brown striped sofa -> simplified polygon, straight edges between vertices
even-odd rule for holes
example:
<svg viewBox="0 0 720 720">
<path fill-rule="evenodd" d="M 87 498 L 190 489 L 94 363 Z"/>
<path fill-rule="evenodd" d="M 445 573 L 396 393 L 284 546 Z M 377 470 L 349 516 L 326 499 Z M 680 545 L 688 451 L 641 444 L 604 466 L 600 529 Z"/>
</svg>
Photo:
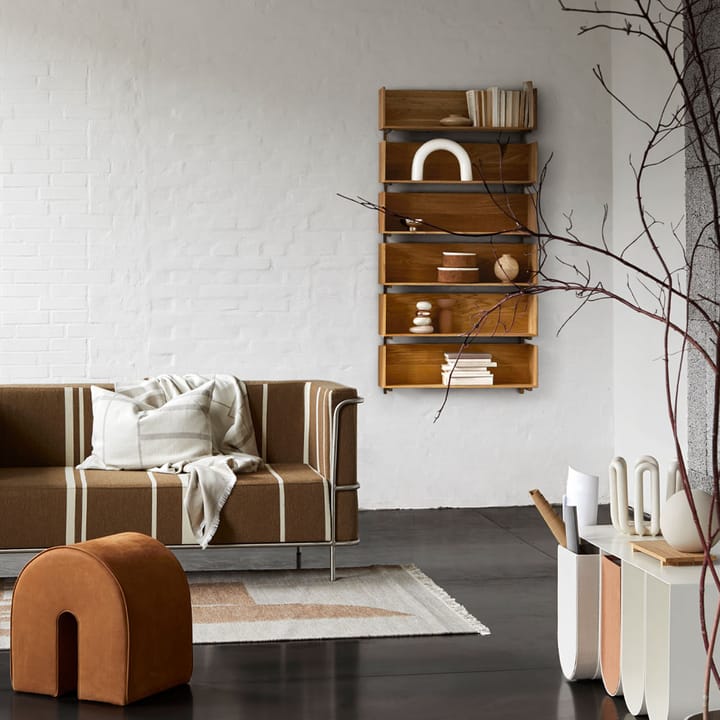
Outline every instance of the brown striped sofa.
<svg viewBox="0 0 720 720">
<path fill-rule="evenodd" d="M 37 549 L 86 540 L 118 532 L 135 531 L 146 533 L 171 546 L 195 545 L 182 505 L 183 487 L 178 475 L 141 471 L 81 471 L 75 468 L 91 451 L 92 413 L 90 385 L 0 385 L 0 549 Z M 290 545 L 323 544 L 330 548 L 331 573 L 334 578 L 335 545 L 357 542 L 356 404 L 362 402 L 354 389 L 327 381 L 254 381 L 246 383 L 259 452 L 266 463 L 264 469 L 240 476 L 224 508 L 212 545 Z"/>
</svg>

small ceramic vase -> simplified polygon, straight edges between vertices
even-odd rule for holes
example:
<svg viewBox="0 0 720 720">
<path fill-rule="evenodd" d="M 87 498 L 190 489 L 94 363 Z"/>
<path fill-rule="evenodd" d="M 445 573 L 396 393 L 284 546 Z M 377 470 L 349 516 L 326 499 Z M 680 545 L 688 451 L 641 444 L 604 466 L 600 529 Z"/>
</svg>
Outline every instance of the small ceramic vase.
<svg viewBox="0 0 720 720">
<path fill-rule="evenodd" d="M 519 275 L 519 263 L 511 254 L 502 254 L 496 261 L 494 265 L 494 274 L 502 283 L 510 283 Z"/>
</svg>

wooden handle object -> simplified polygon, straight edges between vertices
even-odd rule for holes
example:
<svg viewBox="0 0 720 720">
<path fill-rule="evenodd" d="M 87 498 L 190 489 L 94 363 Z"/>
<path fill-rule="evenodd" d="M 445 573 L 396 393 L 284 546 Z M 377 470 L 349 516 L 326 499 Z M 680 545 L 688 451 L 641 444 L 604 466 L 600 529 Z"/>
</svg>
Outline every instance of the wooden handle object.
<svg viewBox="0 0 720 720">
<path fill-rule="evenodd" d="M 559 544 L 564 547 L 567 547 L 565 525 L 563 521 L 553 509 L 541 492 L 537 489 L 532 489 L 529 493 L 541 516 Z"/>
</svg>

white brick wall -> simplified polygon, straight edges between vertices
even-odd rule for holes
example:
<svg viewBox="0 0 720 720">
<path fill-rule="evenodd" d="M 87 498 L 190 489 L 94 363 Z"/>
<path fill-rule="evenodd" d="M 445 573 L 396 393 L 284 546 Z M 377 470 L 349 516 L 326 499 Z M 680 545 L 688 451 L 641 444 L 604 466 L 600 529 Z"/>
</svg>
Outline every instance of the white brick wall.
<svg viewBox="0 0 720 720">
<path fill-rule="evenodd" d="M 580 327 L 555 340 L 556 319 L 566 312 L 561 300 L 545 303 L 541 319 L 541 389 L 525 396 L 506 392 L 456 393 L 441 423 L 431 424 L 441 395 L 420 390 L 383 395 L 377 388 L 377 220 L 372 214 L 335 197 L 336 191 L 373 197 L 377 191 L 377 87 L 464 87 L 535 80 L 541 92 L 543 153 L 553 150 L 567 159 L 548 187 L 552 214 L 571 207 L 593 227 L 610 188 L 609 164 L 601 145 L 610 141 L 608 101 L 591 81 L 590 66 L 609 59 L 608 44 L 598 37 L 576 40 L 574 22 L 547 0 L 280 0 L 130 0 L 124 3 L 83 0 L 0 0 L 0 382 L 133 378 L 162 372 L 229 371 L 246 378 L 326 377 L 357 386 L 369 401 L 361 410 L 360 467 L 364 507 L 527 503 L 526 489 L 537 484 L 557 499 L 568 461 L 593 470 L 610 455 L 609 314 L 598 310 L 591 336 Z M 589 132 L 603 139 L 588 157 L 584 141 Z M 555 426 L 557 415 L 573 417 L 569 427 Z"/>
</svg>

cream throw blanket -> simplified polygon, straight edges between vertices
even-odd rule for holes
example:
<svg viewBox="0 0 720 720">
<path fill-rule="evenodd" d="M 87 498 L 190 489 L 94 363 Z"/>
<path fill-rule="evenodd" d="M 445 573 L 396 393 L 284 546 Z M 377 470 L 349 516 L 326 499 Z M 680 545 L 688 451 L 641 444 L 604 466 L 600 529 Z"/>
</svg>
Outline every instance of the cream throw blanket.
<svg viewBox="0 0 720 720">
<path fill-rule="evenodd" d="M 153 407 L 160 407 L 173 398 L 201 386 L 214 379 L 214 388 L 209 412 L 212 436 L 212 455 L 184 460 L 150 469 L 158 471 L 188 474 L 188 486 L 184 500 L 184 506 L 193 532 L 201 547 L 206 548 L 217 530 L 222 508 L 233 490 L 238 473 L 256 471 L 263 463 L 258 453 L 245 384 L 232 375 L 205 376 L 190 374 L 186 375 L 161 375 L 136 384 L 116 386 L 116 392 Z M 101 459 L 93 454 L 77 467 L 84 469 L 108 469 Z"/>
</svg>

